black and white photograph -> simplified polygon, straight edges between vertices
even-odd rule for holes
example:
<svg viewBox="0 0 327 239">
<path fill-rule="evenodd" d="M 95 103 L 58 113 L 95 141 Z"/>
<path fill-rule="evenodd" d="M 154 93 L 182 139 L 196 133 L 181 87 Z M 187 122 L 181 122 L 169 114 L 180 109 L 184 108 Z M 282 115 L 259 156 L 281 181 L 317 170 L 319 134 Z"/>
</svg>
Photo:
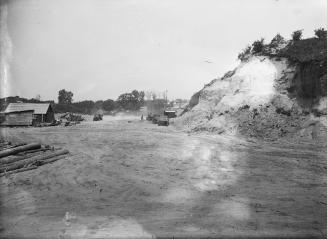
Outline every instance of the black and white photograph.
<svg viewBox="0 0 327 239">
<path fill-rule="evenodd" d="M 0 0 L 0 239 L 113 239 L 264 238 L 327 238 L 327 0 Z"/>
</svg>

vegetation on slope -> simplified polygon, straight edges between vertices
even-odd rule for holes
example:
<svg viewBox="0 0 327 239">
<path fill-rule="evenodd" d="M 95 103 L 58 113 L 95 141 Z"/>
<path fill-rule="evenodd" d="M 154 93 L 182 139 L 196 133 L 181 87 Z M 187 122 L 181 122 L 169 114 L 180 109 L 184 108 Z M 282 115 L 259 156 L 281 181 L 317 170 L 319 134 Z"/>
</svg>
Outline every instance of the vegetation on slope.
<svg viewBox="0 0 327 239">
<path fill-rule="evenodd" d="M 302 30 L 294 31 L 291 35 L 291 40 L 285 40 L 279 33 L 274 37 L 269 44 L 265 44 L 263 38 L 254 42 L 251 46 L 246 47 L 237 57 L 242 61 L 246 61 L 253 55 L 260 55 L 274 57 L 285 57 L 292 63 L 296 64 L 298 67 L 297 73 L 293 80 L 293 85 L 289 89 L 290 96 L 307 99 L 311 99 L 310 104 L 313 105 L 321 96 L 327 96 L 327 31 L 323 28 L 319 28 L 315 30 L 315 37 L 304 39 L 302 39 Z"/>
<path fill-rule="evenodd" d="M 294 31 L 291 40 L 287 40 L 278 33 L 267 45 L 262 38 L 255 41 L 244 49 L 237 57 L 244 63 L 236 71 L 247 67 L 246 75 L 253 81 L 256 74 L 260 76 L 260 83 L 265 84 L 262 68 L 265 64 L 272 65 L 281 72 L 279 76 L 274 76 L 270 81 L 274 81 L 275 95 L 267 100 L 258 105 L 250 104 L 243 92 L 237 89 L 233 93 L 228 92 L 229 88 L 222 83 L 226 77 L 227 82 L 238 82 L 239 76 L 233 72 L 228 73 L 223 77 L 212 81 L 201 90 L 192 96 L 189 106 L 178 122 L 184 125 L 191 131 L 206 131 L 218 133 L 230 132 L 269 140 L 273 140 L 294 135 L 301 137 L 318 138 L 316 131 L 320 127 L 318 123 L 310 121 L 310 113 L 317 115 L 324 114 L 324 110 L 315 108 L 323 97 L 327 96 L 327 31 L 322 28 L 315 30 L 316 37 L 302 39 L 302 30 Z M 242 103 L 236 106 L 228 103 L 233 101 Z M 259 61 L 256 66 L 251 67 L 254 61 Z M 225 95 L 221 99 L 219 95 Z"/>
<path fill-rule="evenodd" d="M 306 39 L 302 39 L 302 30 L 293 31 L 291 40 L 285 40 L 279 33 L 274 37 L 269 44 L 265 44 L 263 37 L 259 40 L 254 41 L 251 46 L 247 46 L 238 56 L 239 60 L 243 61 L 247 60 L 250 56 L 255 54 L 262 55 L 282 57 L 285 57 L 295 62 L 301 63 L 305 62 L 316 61 L 322 61 L 327 59 L 327 31 L 323 28 L 319 28 L 315 30 L 315 37 L 310 38 Z"/>
<path fill-rule="evenodd" d="M 305 39 L 298 41 L 296 41 L 286 47 L 279 55 L 284 56 L 294 61 L 302 63 L 303 62 L 318 61 L 322 61 L 327 59 L 327 39 L 311 38 L 307 39 Z"/>
</svg>

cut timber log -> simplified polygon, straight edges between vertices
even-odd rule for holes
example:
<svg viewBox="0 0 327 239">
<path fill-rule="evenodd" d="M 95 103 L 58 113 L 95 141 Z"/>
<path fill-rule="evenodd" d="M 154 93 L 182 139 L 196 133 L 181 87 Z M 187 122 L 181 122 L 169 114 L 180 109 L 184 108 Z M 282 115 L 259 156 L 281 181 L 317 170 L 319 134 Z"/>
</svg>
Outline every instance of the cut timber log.
<svg viewBox="0 0 327 239">
<path fill-rule="evenodd" d="M 12 157 L 7 157 L 0 160 L 0 170 L 3 166 L 4 167 L 10 166 L 9 165 L 21 160 L 26 160 L 24 159 L 30 158 L 35 156 L 39 156 L 36 154 L 37 155 L 30 154 L 29 155 L 25 155 Z"/>
<path fill-rule="evenodd" d="M 60 150 L 58 151 L 50 154 L 44 155 L 40 155 L 36 156 L 23 160 L 21 160 L 9 166 L 4 169 L 0 169 L 0 172 L 16 170 L 16 169 L 23 168 L 25 165 L 32 164 L 39 162 L 42 163 L 42 161 L 58 156 L 66 154 L 70 153 L 69 152 L 68 150 Z"/>
<path fill-rule="evenodd" d="M 22 152 L 28 150 L 37 149 L 41 148 L 41 144 L 37 143 L 31 143 L 26 145 L 13 148 L 0 151 L 0 158 L 5 157 L 11 155 L 18 154 L 16 153 Z"/>
<path fill-rule="evenodd" d="M 40 148 L 40 149 L 26 150 L 28 151 L 21 152 L 21 154 L 25 154 L 38 152 L 43 151 L 44 152 L 48 150 L 53 150 L 50 148 Z"/>
<path fill-rule="evenodd" d="M 37 166 L 29 166 L 31 167 L 22 168 L 15 170 L 13 170 L 9 172 L 4 173 L 0 173 L 0 177 L 11 174 L 25 171 L 32 170 L 37 168 Z"/>
<path fill-rule="evenodd" d="M 11 145 L 9 147 L 10 149 L 22 146 L 26 145 L 26 143 L 19 143 L 21 144 Z"/>
<path fill-rule="evenodd" d="M 42 165 L 54 162 L 58 160 L 62 159 L 66 157 L 65 155 L 62 155 L 52 158 L 42 161 L 41 160 L 41 165 Z"/>
<path fill-rule="evenodd" d="M 25 144 L 19 144 L 17 145 L 7 145 L 7 147 L 4 147 L 0 149 L 1 151 L 6 150 L 13 149 L 14 148 L 18 148 L 16 147 L 27 145 Z"/>
</svg>

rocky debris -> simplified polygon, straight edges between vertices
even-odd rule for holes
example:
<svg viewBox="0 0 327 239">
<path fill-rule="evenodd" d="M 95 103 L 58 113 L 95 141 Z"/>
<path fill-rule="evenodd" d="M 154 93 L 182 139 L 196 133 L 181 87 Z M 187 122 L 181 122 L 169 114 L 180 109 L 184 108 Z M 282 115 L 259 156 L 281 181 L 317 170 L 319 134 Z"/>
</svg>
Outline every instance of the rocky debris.
<svg viewBox="0 0 327 239">
<path fill-rule="evenodd" d="M 231 117 L 235 117 L 238 123 L 238 129 L 241 134 L 250 136 L 251 137 L 256 137 L 273 140 L 294 133 L 299 130 L 301 125 L 306 118 L 297 113 L 287 106 L 275 105 L 273 103 L 269 103 L 252 109 L 242 109 Z"/>
</svg>

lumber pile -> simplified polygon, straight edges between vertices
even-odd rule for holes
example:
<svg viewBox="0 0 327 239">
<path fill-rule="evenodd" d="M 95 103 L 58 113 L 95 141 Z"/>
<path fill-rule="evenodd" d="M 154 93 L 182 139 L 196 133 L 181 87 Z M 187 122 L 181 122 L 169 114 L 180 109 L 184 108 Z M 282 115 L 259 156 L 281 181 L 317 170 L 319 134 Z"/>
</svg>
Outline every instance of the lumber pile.
<svg viewBox="0 0 327 239">
<path fill-rule="evenodd" d="M 0 158 L 5 157 L 7 156 L 16 154 L 20 152 L 24 152 L 24 151 L 37 149 L 41 147 L 41 145 L 37 143 L 33 143 L 31 144 L 19 146 L 14 147 L 5 149 L 0 151 Z"/>
<path fill-rule="evenodd" d="M 68 121 L 75 121 L 79 122 L 84 120 L 84 118 L 80 115 L 72 113 L 66 113 L 62 115 L 61 114 L 60 119 L 64 119 Z"/>
<path fill-rule="evenodd" d="M 4 141 L 0 141 L 0 177 L 6 175 L 35 169 L 40 166 L 57 161 L 65 157 L 69 152 L 68 150 L 56 149 L 47 145 L 42 145 L 38 143 L 33 143 L 25 144 L 27 143 L 14 144 Z"/>
<path fill-rule="evenodd" d="M 80 123 L 85 120 L 81 115 L 70 113 L 66 113 L 60 116 L 60 120 L 59 122 L 64 124 L 64 126 L 69 126 L 76 125 Z"/>
<path fill-rule="evenodd" d="M 46 122 L 40 123 L 42 122 L 37 122 L 33 125 L 36 127 L 47 127 L 56 126 L 61 124 L 61 121 L 57 120 L 52 121 L 54 122 L 48 123 L 44 123 Z"/>
<path fill-rule="evenodd" d="M 65 126 L 69 126 L 76 125 L 80 123 L 80 121 L 66 121 L 64 125 Z"/>
</svg>

